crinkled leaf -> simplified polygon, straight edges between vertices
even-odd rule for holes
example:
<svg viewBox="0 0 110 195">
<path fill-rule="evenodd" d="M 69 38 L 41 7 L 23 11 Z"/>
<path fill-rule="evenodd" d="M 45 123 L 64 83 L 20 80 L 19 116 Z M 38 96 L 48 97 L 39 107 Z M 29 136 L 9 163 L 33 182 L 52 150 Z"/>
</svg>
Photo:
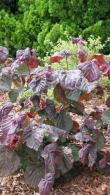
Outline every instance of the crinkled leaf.
<svg viewBox="0 0 110 195">
<path fill-rule="evenodd" d="M 102 115 L 102 121 L 107 124 L 110 122 L 110 110 L 105 111 Z"/>
<path fill-rule="evenodd" d="M 68 138 L 68 134 L 69 135 L 67 131 L 61 129 L 51 125 L 42 124 L 41 126 L 40 124 L 41 128 L 42 128 L 46 130 L 46 132 L 45 136 L 48 136 L 51 140 L 53 142 L 59 140 L 57 139 L 61 137 L 62 139 L 63 137 L 66 138 Z"/>
<path fill-rule="evenodd" d="M 81 71 L 79 70 L 68 70 L 70 71 L 65 72 L 67 71 L 63 72 L 63 71 L 59 73 L 59 82 L 61 87 L 66 90 L 73 90 L 77 87 L 78 88 L 80 88 L 82 82 L 82 78 Z"/>
<path fill-rule="evenodd" d="M 43 78 L 37 77 L 33 79 L 32 80 L 29 84 L 29 88 L 33 90 L 37 95 L 41 95 L 47 88 L 47 81 L 45 76 L 41 77 Z"/>
<path fill-rule="evenodd" d="M 82 72 L 84 76 L 89 82 L 93 82 L 99 79 L 100 77 L 100 72 L 98 68 L 94 62 L 94 60 L 90 61 L 87 61 L 81 64 L 79 64 L 78 68 L 79 66 L 79 68 Z"/>
<path fill-rule="evenodd" d="M 94 142 L 95 140 L 89 135 L 82 132 L 77 132 L 79 133 L 75 134 L 75 138 L 77 141 L 84 142 L 90 142 L 88 141 Z"/>
<path fill-rule="evenodd" d="M 50 173 L 46 174 L 44 179 L 41 180 L 38 186 L 39 188 L 39 193 L 42 195 L 50 195 L 50 193 L 51 193 L 54 182 L 54 174 Z"/>
<path fill-rule="evenodd" d="M 44 135 L 46 131 L 46 130 L 38 126 L 39 127 L 35 126 L 32 126 L 30 123 L 24 130 L 23 134 L 24 136 L 24 141 L 26 142 L 26 146 L 36 151 L 38 151 L 39 148 L 43 142 Z"/>
<path fill-rule="evenodd" d="M 29 67 L 30 68 L 36 68 L 39 64 L 39 60 L 37 58 L 35 49 L 25 48 L 27 49 L 22 50 L 18 50 L 16 54 L 16 58 L 22 61 L 23 62 L 25 62 Z"/>
<path fill-rule="evenodd" d="M 39 147 L 42 145 L 44 137 L 46 137 L 50 139 L 51 141 L 55 142 L 59 139 L 57 138 L 64 137 L 68 137 L 68 132 L 66 132 L 63 130 L 53 126 L 44 124 L 38 126 L 34 126 L 30 124 L 24 129 L 24 134 L 23 132 L 25 143 L 26 141 L 26 145 L 30 148 L 36 150 L 34 151 L 38 151 Z"/>
<path fill-rule="evenodd" d="M 62 86 L 58 85 L 54 88 L 54 91 L 53 91 L 55 99 L 59 102 L 63 103 L 67 101 L 66 99 L 65 92 L 61 87 Z"/>
<path fill-rule="evenodd" d="M 16 142 L 19 142 L 19 136 L 16 135 L 17 128 L 20 127 L 18 128 L 22 127 L 22 125 L 26 117 L 26 113 L 19 112 L 21 113 L 19 114 L 14 114 L 16 113 L 12 114 L 12 113 L 7 116 L 3 117 L 1 122 L 0 125 L 1 132 L 0 137 L 0 145 L 13 145 L 12 141 L 13 143 L 14 141 L 16 146 Z"/>
<path fill-rule="evenodd" d="M 42 163 L 40 163 L 37 165 L 37 163 L 33 163 L 35 164 L 32 164 L 28 166 L 27 167 L 24 175 L 26 183 L 32 187 L 36 189 L 37 188 L 40 181 L 44 176 L 45 172 L 44 169 L 44 165 L 43 167 Z M 40 162 L 40 160 L 38 161 Z"/>
<path fill-rule="evenodd" d="M 9 114 L 13 107 L 13 104 L 10 102 L 8 102 L 4 104 L 2 108 L 0 108 L 0 121 L 1 121 L 3 117 L 7 117 L 8 113 Z"/>
<path fill-rule="evenodd" d="M 72 90 L 74 91 L 67 91 L 65 92 L 66 98 L 70 100 L 77 101 L 79 100 L 81 94 L 81 90 L 77 89 Z"/>
<path fill-rule="evenodd" d="M 57 127 L 67 131 L 70 131 L 72 129 L 73 125 L 72 119 L 71 118 L 69 114 L 65 112 L 67 111 L 63 110 L 58 114 L 56 121 L 56 125 Z"/>
<path fill-rule="evenodd" d="M 51 173 L 55 174 L 57 170 L 57 166 L 59 162 L 60 157 L 60 153 L 61 153 L 59 149 L 57 144 L 55 143 L 51 143 L 53 144 L 49 144 L 46 146 L 45 147 L 41 154 L 41 155 L 44 159 L 45 163 L 45 169 L 46 173 Z"/>
<path fill-rule="evenodd" d="M 30 52 L 30 48 L 27 48 L 23 50 L 18 50 L 16 53 L 16 57 L 17 59 L 26 60 L 29 58 L 30 58 L 31 54 Z"/>
<path fill-rule="evenodd" d="M 10 176 L 11 175 L 17 171 L 20 165 L 20 160 L 16 153 L 15 152 L 8 149 L 4 147 L 0 147 L 0 176 L 2 177 L 6 176 Z"/>
<path fill-rule="evenodd" d="M 67 172 L 73 167 L 73 163 L 75 160 L 73 155 L 72 150 L 71 148 L 67 146 L 68 147 L 61 147 L 62 153 L 62 157 L 60 162 L 59 165 L 58 169 L 59 169 L 61 175 L 65 174 Z"/>
<path fill-rule="evenodd" d="M 94 163 L 95 164 L 97 157 L 97 150 L 96 145 L 92 145 L 89 151 L 88 160 L 88 165 L 89 167 L 93 167 Z"/>
<path fill-rule="evenodd" d="M 82 164 L 87 164 L 88 162 L 88 155 L 91 148 L 91 144 L 86 144 L 86 145 L 82 147 L 79 151 L 79 157 Z"/>
</svg>

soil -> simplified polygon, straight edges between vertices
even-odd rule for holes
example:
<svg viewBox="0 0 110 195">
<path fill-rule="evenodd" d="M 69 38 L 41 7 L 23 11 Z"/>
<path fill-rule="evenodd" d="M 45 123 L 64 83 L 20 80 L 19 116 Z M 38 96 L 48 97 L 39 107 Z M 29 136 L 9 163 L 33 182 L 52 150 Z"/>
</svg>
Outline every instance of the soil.
<svg viewBox="0 0 110 195">
<path fill-rule="evenodd" d="M 76 176 L 76 177 L 69 181 L 64 184 L 58 185 L 54 190 L 54 195 L 110 195 L 110 169 L 108 172 L 108 169 L 105 173 L 101 173 L 94 171 L 92 171 L 87 168 L 85 168 L 84 171 L 82 171 L 80 175 Z M 23 175 L 24 174 L 20 173 L 14 176 L 6 177 L 2 179 L 0 179 L 0 195 L 39 195 L 37 192 L 26 185 L 23 179 Z M 85 104 L 86 106 L 86 110 L 89 111 L 96 105 L 104 105 L 104 100 L 103 98 L 101 99 L 97 97 L 93 97 L 89 102 Z M 6 99 L 6 96 L 2 94 L 0 94 L 0 99 L 1 99 L 0 104 L 1 106 L 2 102 Z M 110 149 L 108 146 L 107 150 L 109 150 Z M 80 121 L 80 117 L 78 120 Z"/>
</svg>

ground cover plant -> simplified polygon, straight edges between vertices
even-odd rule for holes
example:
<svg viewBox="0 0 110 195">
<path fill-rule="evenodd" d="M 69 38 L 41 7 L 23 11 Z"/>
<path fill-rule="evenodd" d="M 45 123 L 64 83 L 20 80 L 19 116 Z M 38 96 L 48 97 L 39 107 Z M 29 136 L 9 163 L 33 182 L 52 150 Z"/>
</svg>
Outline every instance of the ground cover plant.
<svg viewBox="0 0 110 195">
<path fill-rule="evenodd" d="M 80 62 L 74 70 L 68 70 L 68 60 L 73 54 L 67 49 L 60 51 L 49 57 L 48 66 L 42 67 L 34 49 L 27 48 L 23 50 L 17 50 L 15 59 L 10 59 L 8 50 L 4 47 L 0 47 L 0 62 L 1 66 L 0 75 L 0 91 L 5 92 L 8 96 L 7 102 L 4 102 L 0 109 L 0 176 L 2 177 L 14 174 L 22 168 L 24 171 L 24 177 L 27 184 L 38 190 L 41 195 L 49 195 L 53 189 L 54 184 L 57 179 L 64 175 L 72 169 L 75 163 L 80 163 L 85 166 L 87 166 L 91 169 L 96 168 L 99 170 L 109 166 L 110 156 L 108 152 L 103 152 L 106 142 L 103 132 L 110 133 L 110 97 L 107 98 L 105 107 L 99 106 L 95 107 L 92 111 L 86 112 L 83 102 L 87 101 L 91 98 L 93 93 L 101 96 L 104 94 L 103 89 L 100 85 L 100 79 L 104 76 L 110 78 L 110 65 L 106 58 L 103 54 L 92 54 L 88 56 L 84 48 L 85 42 L 82 37 L 72 38 L 71 42 L 79 47 L 76 55 Z M 59 63 L 64 59 L 66 60 L 67 70 L 54 70 L 52 66 L 55 62 Z M 81 117 L 81 124 L 74 118 L 74 114 Z M 52 90 L 52 94 L 48 96 L 50 88 Z"/>
</svg>

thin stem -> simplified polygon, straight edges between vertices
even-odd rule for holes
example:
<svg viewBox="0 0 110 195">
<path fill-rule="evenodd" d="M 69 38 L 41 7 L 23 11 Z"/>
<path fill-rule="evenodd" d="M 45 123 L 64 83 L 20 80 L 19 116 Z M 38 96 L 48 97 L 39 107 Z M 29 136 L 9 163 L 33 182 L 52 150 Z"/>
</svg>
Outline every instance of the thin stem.
<svg viewBox="0 0 110 195">
<path fill-rule="evenodd" d="M 69 68 L 69 66 L 67 56 L 66 59 L 67 71 Z"/>
</svg>

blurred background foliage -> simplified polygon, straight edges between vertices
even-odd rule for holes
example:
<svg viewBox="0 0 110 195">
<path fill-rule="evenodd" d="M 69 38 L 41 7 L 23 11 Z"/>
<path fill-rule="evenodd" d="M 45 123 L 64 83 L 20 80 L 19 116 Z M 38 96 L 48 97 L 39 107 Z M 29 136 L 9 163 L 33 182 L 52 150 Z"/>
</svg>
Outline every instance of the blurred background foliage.
<svg viewBox="0 0 110 195">
<path fill-rule="evenodd" d="M 44 57 L 47 53 L 50 54 L 53 49 L 57 44 L 61 40 L 66 41 L 69 37 L 82 35 L 86 40 L 92 35 L 96 38 L 100 37 L 101 42 L 105 46 L 101 48 L 101 52 L 108 54 L 110 53 L 110 38 L 109 40 L 110 34 L 110 0 L 103 0 L 105 1 L 99 0 L 0 0 L 0 44 L 9 48 L 12 55 L 15 55 L 14 51 L 21 48 L 32 47 L 36 49 L 40 57 Z"/>
</svg>

